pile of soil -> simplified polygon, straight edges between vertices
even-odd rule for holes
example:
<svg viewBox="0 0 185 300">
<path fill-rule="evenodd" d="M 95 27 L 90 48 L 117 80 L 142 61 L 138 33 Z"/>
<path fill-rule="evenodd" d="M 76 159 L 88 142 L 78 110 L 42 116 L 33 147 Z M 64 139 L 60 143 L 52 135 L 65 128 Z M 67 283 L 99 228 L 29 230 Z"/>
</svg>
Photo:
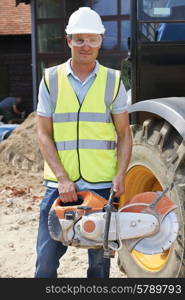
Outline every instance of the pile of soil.
<svg viewBox="0 0 185 300">
<path fill-rule="evenodd" d="M 0 145 L 0 161 L 4 163 L 8 166 L 16 170 L 20 171 L 24 171 L 32 173 L 42 173 L 43 169 L 43 160 L 38 146 L 36 124 L 36 112 L 32 112 L 23 123 L 19 125 L 19 127 L 14 130 L 8 139 L 4 140 Z"/>
</svg>

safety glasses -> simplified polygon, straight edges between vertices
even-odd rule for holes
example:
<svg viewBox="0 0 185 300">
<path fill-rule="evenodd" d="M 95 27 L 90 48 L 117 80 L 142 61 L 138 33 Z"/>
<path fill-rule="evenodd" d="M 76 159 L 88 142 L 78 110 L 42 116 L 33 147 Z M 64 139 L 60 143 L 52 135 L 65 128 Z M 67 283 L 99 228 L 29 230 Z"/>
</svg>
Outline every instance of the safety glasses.
<svg viewBox="0 0 185 300">
<path fill-rule="evenodd" d="M 91 37 L 87 38 L 85 38 L 77 36 L 72 35 L 71 40 L 72 38 L 71 43 L 71 45 L 77 47 L 83 47 L 84 45 L 88 45 L 90 47 L 95 48 L 100 46 L 102 42 L 102 36 L 100 35 L 95 35 Z"/>
</svg>

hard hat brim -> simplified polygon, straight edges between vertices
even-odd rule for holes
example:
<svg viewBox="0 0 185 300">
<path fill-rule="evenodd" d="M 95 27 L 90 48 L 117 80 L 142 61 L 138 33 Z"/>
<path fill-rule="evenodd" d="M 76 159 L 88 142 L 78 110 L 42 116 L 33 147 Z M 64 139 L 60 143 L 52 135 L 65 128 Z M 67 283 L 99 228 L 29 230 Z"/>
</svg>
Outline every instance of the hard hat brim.
<svg viewBox="0 0 185 300">
<path fill-rule="evenodd" d="M 81 29 L 67 30 L 67 29 L 65 30 L 67 34 L 104 34 L 105 30 L 99 31 L 87 29 Z"/>
</svg>

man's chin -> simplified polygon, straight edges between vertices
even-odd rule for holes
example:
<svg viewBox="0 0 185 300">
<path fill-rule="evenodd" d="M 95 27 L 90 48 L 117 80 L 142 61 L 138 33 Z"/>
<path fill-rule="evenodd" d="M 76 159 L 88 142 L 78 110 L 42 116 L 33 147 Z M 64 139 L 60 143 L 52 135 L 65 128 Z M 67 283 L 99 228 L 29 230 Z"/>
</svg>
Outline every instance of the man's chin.
<svg viewBox="0 0 185 300">
<path fill-rule="evenodd" d="M 96 60 L 91 58 L 92 57 L 86 56 L 82 56 L 80 60 L 81 63 L 92 63 Z"/>
</svg>

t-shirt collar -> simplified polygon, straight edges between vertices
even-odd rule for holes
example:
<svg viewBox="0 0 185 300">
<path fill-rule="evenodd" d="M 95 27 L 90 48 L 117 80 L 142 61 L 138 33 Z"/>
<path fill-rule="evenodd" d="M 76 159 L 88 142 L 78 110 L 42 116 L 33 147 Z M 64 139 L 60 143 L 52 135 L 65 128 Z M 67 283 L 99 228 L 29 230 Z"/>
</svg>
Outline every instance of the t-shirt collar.
<svg viewBox="0 0 185 300">
<path fill-rule="evenodd" d="M 67 76 L 71 74 L 72 75 L 75 77 L 75 73 L 74 75 L 72 68 L 71 67 L 71 58 L 67 60 L 65 64 L 65 68 L 67 75 Z M 89 75 L 90 76 L 98 75 L 97 74 L 99 70 L 99 67 L 100 65 L 98 61 L 96 59 L 96 64 L 94 69 L 93 70 Z"/>
</svg>

